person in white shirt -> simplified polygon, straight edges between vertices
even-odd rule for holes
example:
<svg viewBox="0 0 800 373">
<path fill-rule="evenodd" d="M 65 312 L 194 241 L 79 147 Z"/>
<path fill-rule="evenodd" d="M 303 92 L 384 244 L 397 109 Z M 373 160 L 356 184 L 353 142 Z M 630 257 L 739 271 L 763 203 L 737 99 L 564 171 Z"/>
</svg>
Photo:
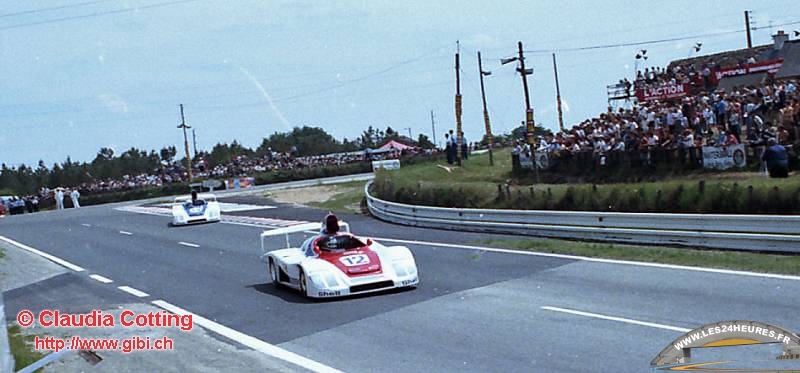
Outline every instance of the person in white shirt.
<svg viewBox="0 0 800 373">
<path fill-rule="evenodd" d="M 64 208 L 63 199 L 64 201 L 64 195 L 63 191 L 60 187 L 58 188 L 57 188 L 54 195 L 56 204 L 56 208 L 59 210 L 63 210 Z"/>
<path fill-rule="evenodd" d="M 77 189 L 73 189 L 70 194 L 70 197 L 75 208 L 79 208 L 80 207 L 79 200 L 80 194 L 78 190 Z"/>
</svg>

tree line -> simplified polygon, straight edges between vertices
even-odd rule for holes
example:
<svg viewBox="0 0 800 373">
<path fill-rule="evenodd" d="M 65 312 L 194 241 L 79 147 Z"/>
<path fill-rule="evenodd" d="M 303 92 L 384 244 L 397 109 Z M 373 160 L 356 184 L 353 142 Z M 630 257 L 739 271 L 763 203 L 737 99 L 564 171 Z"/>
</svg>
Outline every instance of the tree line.
<svg viewBox="0 0 800 373">
<path fill-rule="evenodd" d="M 159 149 L 147 151 L 133 147 L 119 154 L 110 148 L 102 147 L 91 162 L 77 162 L 68 157 L 62 163 L 55 163 L 49 168 L 41 159 L 35 167 L 23 164 L 16 167 L 8 167 L 4 162 L 0 167 L 0 194 L 12 194 L 25 195 L 34 193 L 43 187 L 72 186 L 108 180 L 121 180 L 124 175 L 154 174 L 165 168 L 182 168 L 186 161 L 185 157 L 177 158 L 178 150 L 174 145 Z M 435 147 L 428 137 L 422 134 L 415 140 L 402 136 L 390 127 L 383 130 L 369 126 L 358 138 L 338 140 L 320 127 L 303 126 L 294 128 L 289 132 L 276 132 L 265 138 L 257 148 L 251 149 L 235 141 L 231 143 L 218 143 L 209 151 L 199 151 L 192 161 L 205 160 L 210 167 L 227 164 L 238 156 L 261 157 L 271 152 L 286 153 L 298 157 L 357 151 L 378 147 L 390 140 L 425 148 Z"/>
</svg>

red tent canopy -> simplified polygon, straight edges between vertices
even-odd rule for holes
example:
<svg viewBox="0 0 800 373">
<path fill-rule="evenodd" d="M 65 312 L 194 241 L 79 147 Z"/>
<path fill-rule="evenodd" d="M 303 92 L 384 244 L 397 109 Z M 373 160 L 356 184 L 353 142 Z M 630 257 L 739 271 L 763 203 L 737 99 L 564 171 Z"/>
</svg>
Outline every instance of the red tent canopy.
<svg viewBox="0 0 800 373">
<path fill-rule="evenodd" d="M 399 150 L 404 150 L 412 147 L 398 142 L 394 140 L 390 140 L 385 144 L 378 149 L 391 149 L 391 148 Z"/>
</svg>

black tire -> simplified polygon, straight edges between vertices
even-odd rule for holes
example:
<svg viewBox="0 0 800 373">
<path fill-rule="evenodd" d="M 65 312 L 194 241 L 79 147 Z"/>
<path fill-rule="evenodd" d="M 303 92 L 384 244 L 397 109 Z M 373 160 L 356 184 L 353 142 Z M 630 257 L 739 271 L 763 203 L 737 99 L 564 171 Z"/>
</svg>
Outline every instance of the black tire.
<svg viewBox="0 0 800 373">
<path fill-rule="evenodd" d="M 268 262 L 268 275 L 273 285 L 273 286 L 277 287 L 280 285 L 279 280 L 278 268 L 275 264 L 273 259 L 271 257 Z"/>
<path fill-rule="evenodd" d="M 300 268 L 299 271 L 299 281 L 300 291 L 304 297 L 309 297 L 307 287 L 307 278 L 302 268 Z"/>
</svg>

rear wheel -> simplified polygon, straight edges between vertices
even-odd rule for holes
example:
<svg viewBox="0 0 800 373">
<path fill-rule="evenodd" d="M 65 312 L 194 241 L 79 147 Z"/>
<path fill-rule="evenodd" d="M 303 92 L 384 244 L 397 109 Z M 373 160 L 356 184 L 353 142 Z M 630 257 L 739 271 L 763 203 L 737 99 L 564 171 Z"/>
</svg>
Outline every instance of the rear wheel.
<svg viewBox="0 0 800 373">
<path fill-rule="evenodd" d="M 273 285 L 277 287 L 279 283 L 278 269 L 274 262 L 275 261 L 271 258 L 270 257 L 268 264 L 268 269 L 269 275 Z"/>
<path fill-rule="evenodd" d="M 299 271 L 299 282 L 300 290 L 303 295 L 303 296 L 308 297 L 307 283 L 307 279 L 305 274 L 302 268 L 300 268 Z"/>
</svg>

